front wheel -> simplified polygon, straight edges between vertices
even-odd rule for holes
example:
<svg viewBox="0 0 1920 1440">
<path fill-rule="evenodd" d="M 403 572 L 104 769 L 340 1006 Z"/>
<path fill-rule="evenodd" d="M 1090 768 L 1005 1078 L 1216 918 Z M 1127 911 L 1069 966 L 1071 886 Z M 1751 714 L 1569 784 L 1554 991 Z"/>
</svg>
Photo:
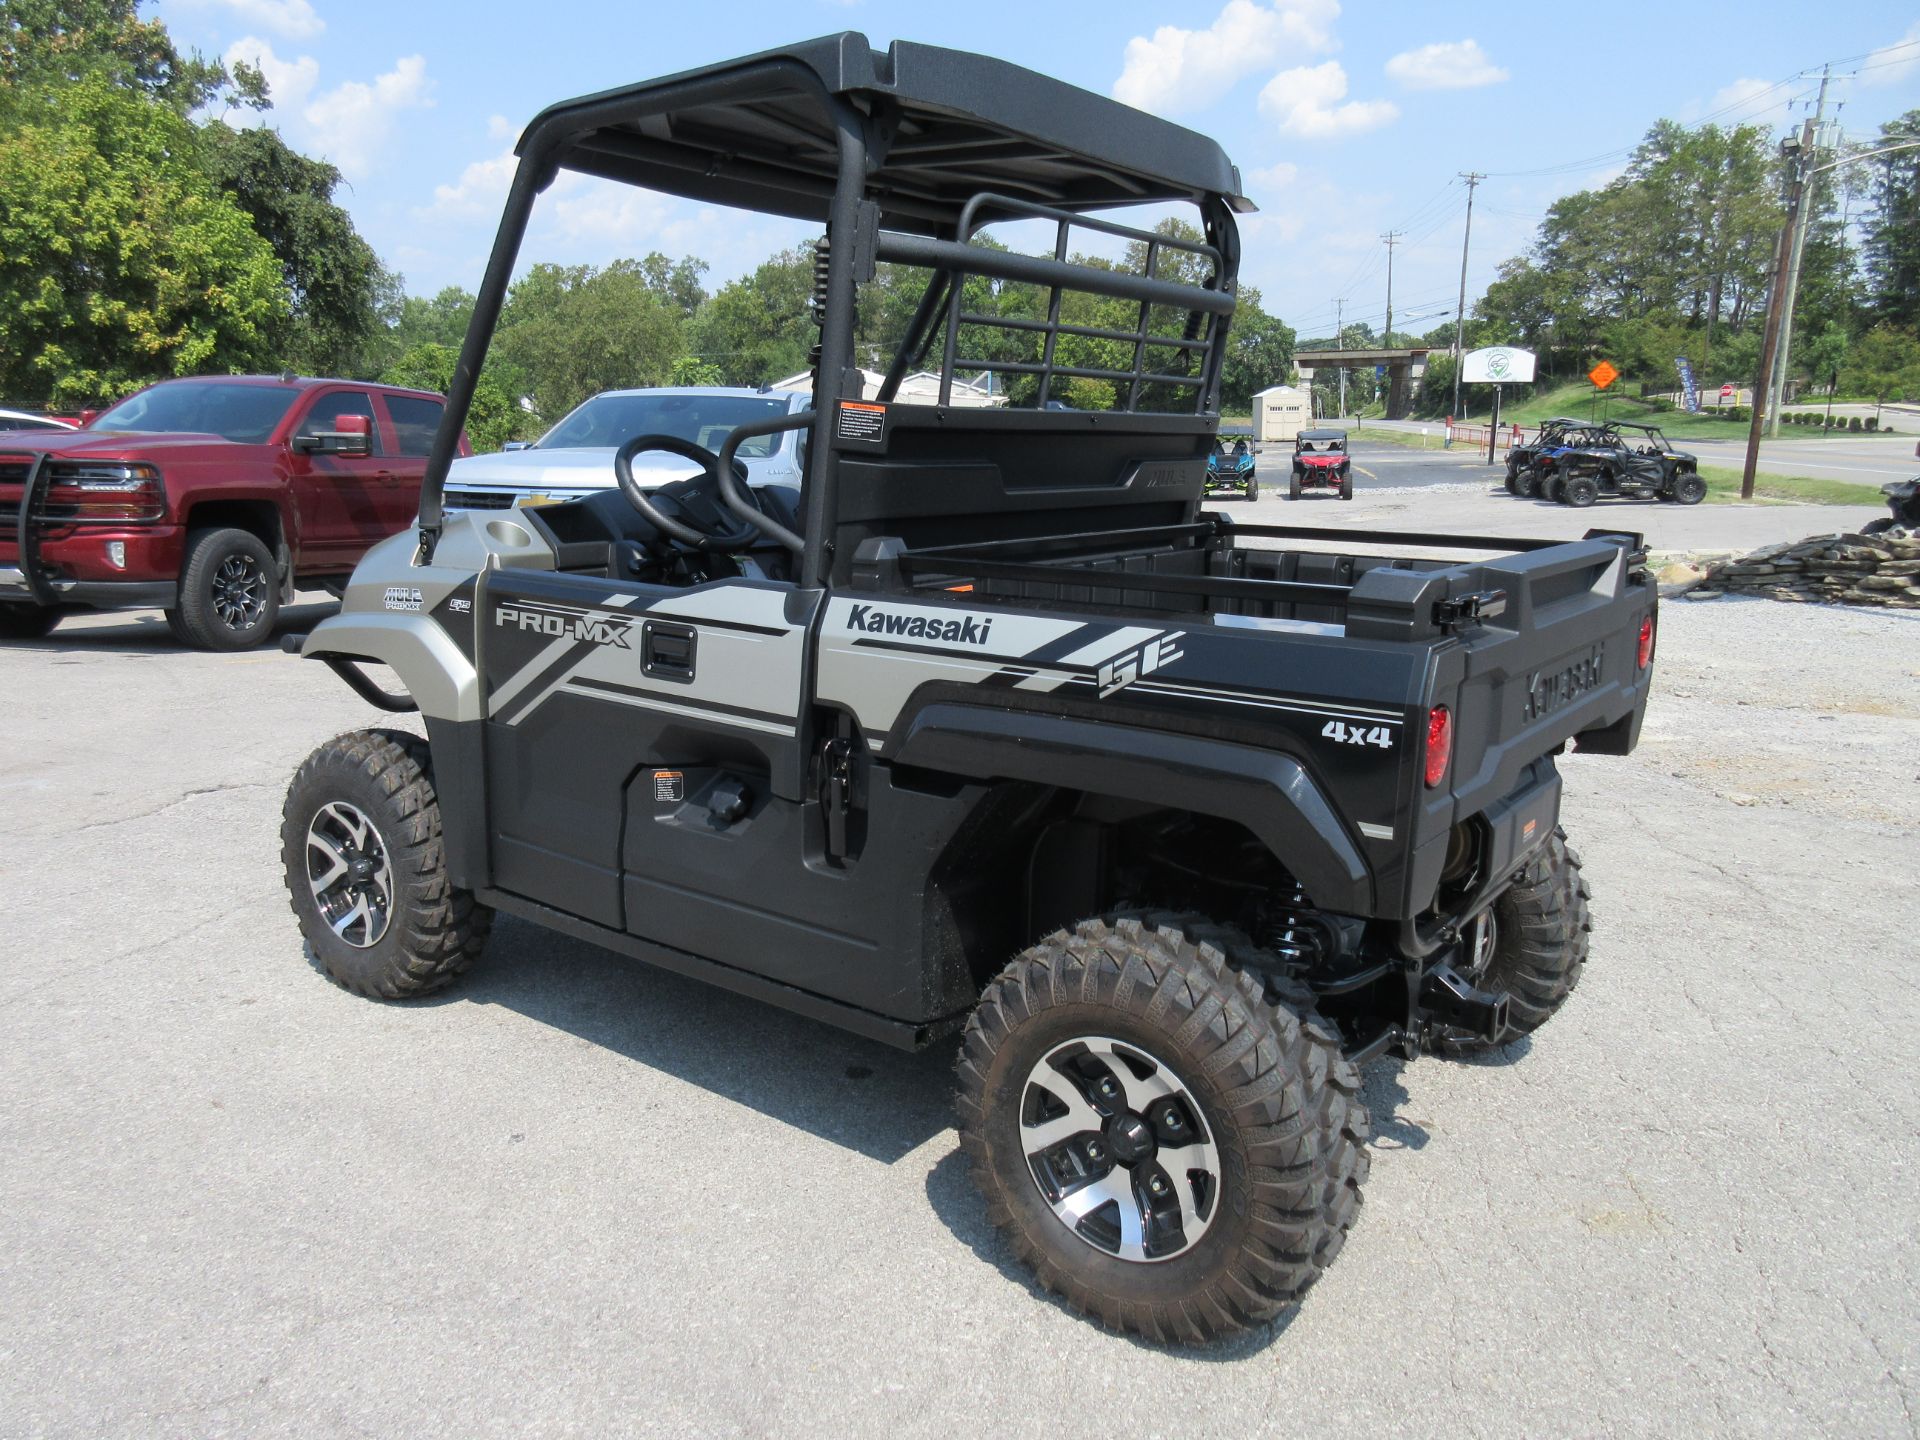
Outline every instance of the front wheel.
<svg viewBox="0 0 1920 1440">
<path fill-rule="evenodd" d="M 1697 473 L 1686 473 L 1676 477 L 1673 486 L 1673 494 L 1676 502 L 1683 505 L 1697 505 L 1705 499 L 1707 494 L 1707 484 Z"/>
<path fill-rule="evenodd" d="M 1432 1038 L 1429 1048 L 1444 1054 L 1465 1055 L 1494 1049 L 1535 1030 L 1555 1014 L 1579 982 L 1588 955 L 1591 920 L 1589 908 L 1590 891 L 1581 874 L 1581 861 L 1566 843 L 1565 830 L 1557 827 L 1517 880 L 1469 930 L 1466 962 L 1459 967 L 1464 977 L 1480 989 L 1509 995 L 1509 1033 L 1496 1043 L 1462 1030 L 1444 1029 Z"/>
<path fill-rule="evenodd" d="M 30 640 L 43 638 L 53 630 L 60 617 L 60 611 L 55 607 L 32 604 L 0 603 L 0 639 L 13 640 Z"/>
<path fill-rule="evenodd" d="M 1246 483 L 1245 492 L 1245 497 L 1248 502 L 1256 502 L 1259 495 L 1259 484 L 1257 478 L 1250 477 Z"/>
<path fill-rule="evenodd" d="M 1596 480 L 1589 476 L 1575 476 L 1566 480 L 1560 488 L 1560 501 L 1573 508 L 1586 508 L 1594 505 L 1599 497 L 1599 488 Z"/>
<path fill-rule="evenodd" d="M 1301 498 L 1302 486 L 1301 477 L 1296 473 L 1290 478 L 1288 498 L 1291 501 L 1297 501 Z"/>
<path fill-rule="evenodd" d="M 394 1000 L 421 997 L 450 983 L 476 960 L 490 931 L 491 911 L 452 883 L 446 867 L 441 820 L 426 741 L 399 731 L 362 731 L 340 736 L 315 751 L 294 776 L 283 808 L 282 857 L 291 906 L 313 956 L 325 974 L 348 991 L 372 998 Z"/>
<path fill-rule="evenodd" d="M 192 644 L 214 651 L 238 651 L 258 645 L 271 635 L 281 603 L 275 558 L 266 543 L 249 531 L 225 527 L 198 531 L 189 537 L 187 558 L 181 574 L 178 602 L 179 628 Z"/>
<path fill-rule="evenodd" d="M 1341 477 L 1339 488 L 1339 496 L 1342 501 L 1351 501 L 1354 492 L 1352 479 L 1349 474 Z"/>
<path fill-rule="evenodd" d="M 959 1135 L 994 1222 L 1044 1287 L 1108 1326 L 1162 1341 L 1202 1342 L 1262 1324 L 1301 1297 L 1337 1255 L 1357 1212 L 1368 1163 L 1369 1116 L 1358 1102 L 1359 1076 L 1305 987 L 1238 968 L 1259 955 L 1244 937 L 1189 917 L 1133 915 L 1084 921 L 1027 949 L 988 988 L 968 1025 L 959 1064 Z"/>
</svg>

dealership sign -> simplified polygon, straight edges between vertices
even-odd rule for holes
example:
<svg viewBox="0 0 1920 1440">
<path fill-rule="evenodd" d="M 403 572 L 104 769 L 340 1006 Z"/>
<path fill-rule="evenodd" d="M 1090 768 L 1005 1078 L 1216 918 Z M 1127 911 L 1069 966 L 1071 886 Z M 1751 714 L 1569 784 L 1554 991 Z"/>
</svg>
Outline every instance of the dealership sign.
<svg viewBox="0 0 1920 1440">
<path fill-rule="evenodd" d="M 1462 357 L 1462 381 L 1469 383 L 1531 383 L 1535 376 L 1536 356 L 1531 352 L 1513 347 L 1495 346 L 1468 352 Z"/>
</svg>

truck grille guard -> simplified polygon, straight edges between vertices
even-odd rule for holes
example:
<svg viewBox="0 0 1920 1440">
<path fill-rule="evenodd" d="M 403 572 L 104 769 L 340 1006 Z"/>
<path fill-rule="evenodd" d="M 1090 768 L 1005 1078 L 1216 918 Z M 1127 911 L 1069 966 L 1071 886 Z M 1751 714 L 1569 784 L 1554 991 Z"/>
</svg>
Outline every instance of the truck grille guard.
<svg viewBox="0 0 1920 1440">
<path fill-rule="evenodd" d="M 37 604 L 48 605 L 55 603 L 55 597 L 40 569 L 37 552 L 37 537 L 31 522 L 43 492 L 50 468 L 51 456 L 47 451 L 32 455 L 17 453 L 0 455 L 0 465 L 23 462 L 27 466 L 13 520 L 17 554 L 17 565 L 27 589 Z"/>
</svg>

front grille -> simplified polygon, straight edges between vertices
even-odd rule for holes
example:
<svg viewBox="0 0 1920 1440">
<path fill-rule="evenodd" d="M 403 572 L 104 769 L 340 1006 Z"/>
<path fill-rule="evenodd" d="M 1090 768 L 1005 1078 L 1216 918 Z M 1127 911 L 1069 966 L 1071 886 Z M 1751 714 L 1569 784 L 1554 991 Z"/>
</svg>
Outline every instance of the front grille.
<svg viewBox="0 0 1920 1440">
<path fill-rule="evenodd" d="M 17 521 L 21 490 L 31 469 L 31 462 L 10 458 L 0 460 L 0 524 L 12 528 Z"/>
<path fill-rule="evenodd" d="M 497 510 L 511 508 L 518 496 L 511 493 L 469 490 L 449 488 L 443 492 L 443 508 L 451 510 Z"/>
</svg>

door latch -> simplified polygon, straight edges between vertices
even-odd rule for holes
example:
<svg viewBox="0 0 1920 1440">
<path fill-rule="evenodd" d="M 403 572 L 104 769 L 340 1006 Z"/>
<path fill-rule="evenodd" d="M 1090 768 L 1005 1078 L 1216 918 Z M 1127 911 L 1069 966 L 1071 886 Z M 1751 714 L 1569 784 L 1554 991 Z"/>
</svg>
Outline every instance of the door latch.
<svg viewBox="0 0 1920 1440">
<path fill-rule="evenodd" d="M 823 770 L 823 803 L 827 832 L 827 852 L 834 857 L 845 857 L 848 849 L 848 820 L 852 805 L 853 767 L 853 744 L 851 738 L 837 737 L 825 741 L 821 750 Z"/>
</svg>

